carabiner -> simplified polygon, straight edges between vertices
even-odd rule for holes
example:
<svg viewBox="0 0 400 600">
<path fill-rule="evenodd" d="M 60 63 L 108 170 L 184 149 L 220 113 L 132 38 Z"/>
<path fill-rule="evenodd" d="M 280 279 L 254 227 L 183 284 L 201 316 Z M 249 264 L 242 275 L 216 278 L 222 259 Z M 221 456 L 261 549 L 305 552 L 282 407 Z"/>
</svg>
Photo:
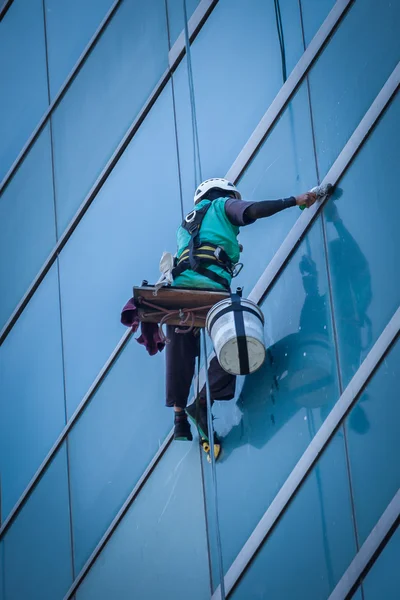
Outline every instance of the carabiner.
<svg viewBox="0 0 400 600">
<path fill-rule="evenodd" d="M 232 278 L 233 278 L 237 277 L 240 273 L 244 265 L 242 264 L 244 263 L 236 263 L 232 272 Z"/>
<path fill-rule="evenodd" d="M 188 214 L 185 218 L 185 220 L 187 223 L 191 223 L 195 220 L 196 216 L 196 210 L 194 210 Z"/>
</svg>

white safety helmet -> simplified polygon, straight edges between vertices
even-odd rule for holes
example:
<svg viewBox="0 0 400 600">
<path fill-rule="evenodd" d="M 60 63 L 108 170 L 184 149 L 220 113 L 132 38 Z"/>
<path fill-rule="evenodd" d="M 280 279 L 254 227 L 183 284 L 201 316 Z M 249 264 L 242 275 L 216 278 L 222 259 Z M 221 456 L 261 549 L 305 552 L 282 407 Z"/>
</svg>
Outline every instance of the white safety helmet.
<svg viewBox="0 0 400 600">
<path fill-rule="evenodd" d="M 204 181 L 200 184 L 196 190 L 194 197 L 194 204 L 196 205 L 206 194 L 210 190 L 216 188 L 235 193 L 235 198 L 241 200 L 241 194 L 233 184 L 226 179 L 222 178 L 212 178 Z"/>
</svg>

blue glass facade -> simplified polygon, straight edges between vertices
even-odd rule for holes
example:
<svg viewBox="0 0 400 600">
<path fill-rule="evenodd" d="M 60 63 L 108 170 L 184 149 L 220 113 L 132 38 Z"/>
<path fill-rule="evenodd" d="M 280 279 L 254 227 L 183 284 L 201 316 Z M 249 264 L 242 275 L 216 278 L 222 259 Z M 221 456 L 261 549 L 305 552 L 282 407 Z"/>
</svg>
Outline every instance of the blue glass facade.
<svg viewBox="0 0 400 600">
<path fill-rule="evenodd" d="M 217 490 L 196 436 L 193 443 L 171 442 L 172 413 L 164 407 L 165 354 L 149 357 L 119 323 L 119 314 L 134 285 L 158 278 L 158 260 L 164 250 L 174 250 L 176 228 L 191 205 L 196 180 L 187 58 L 183 45 L 184 0 L 72 0 L 12 0 L 0 16 L 0 132 L 0 600 L 112 600 L 169 598 L 203 600 L 220 598 L 221 563 L 231 599 L 328 599 L 400 487 L 399 454 L 399 343 L 391 345 L 277 523 L 240 572 L 235 559 L 250 542 L 265 514 L 330 415 L 400 304 L 397 175 L 400 153 L 400 95 L 395 92 L 358 148 L 345 146 L 400 61 L 400 4 L 392 1 L 356 0 L 320 0 L 186 0 L 187 15 L 197 32 L 190 43 L 202 178 L 224 177 L 287 88 L 330 21 L 339 19 L 260 143 L 244 157 L 236 183 L 246 200 L 265 200 L 299 194 L 321 182 L 344 153 L 355 153 L 347 168 L 337 173 L 337 189 L 296 244 L 271 285 L 258 296 L 265 317 L 266 361 L 258 372 L 240 380 L 235 400 L 214 405 L 215 429 L 222 439 L 223 453 L 216 465 Z M 293 208 L 241 229 L 244 269 L 237 280 L 248 296 L 305 214 Z M 354 593 L 356 600 L 387 600 L 399 598 L 399 530 L 390 537 Z M 279 43 L 278 24 L 284 33 Z"/>
</svg>

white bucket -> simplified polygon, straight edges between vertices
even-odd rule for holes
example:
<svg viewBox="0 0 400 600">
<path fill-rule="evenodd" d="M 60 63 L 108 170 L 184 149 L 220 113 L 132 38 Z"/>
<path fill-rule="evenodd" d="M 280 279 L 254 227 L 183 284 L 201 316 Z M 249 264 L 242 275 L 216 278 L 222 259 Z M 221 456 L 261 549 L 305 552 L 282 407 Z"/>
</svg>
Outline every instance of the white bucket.
<svg viewBox="0 0 400 600">
<path fill-rule="evenodd" d="M 264 316 L 258 305 L 247 299 L 242 299 L 234 294 L 233 298 L 223 300 L 216 304 L 209 312 L 206 319 L 206 327 L 213 344 L 216 355 L 220 365 L 226 372 L 236 375 L 245 375 L 256 371 L 264 362 L 266 353 L 264 341 Z"/>
</svg>

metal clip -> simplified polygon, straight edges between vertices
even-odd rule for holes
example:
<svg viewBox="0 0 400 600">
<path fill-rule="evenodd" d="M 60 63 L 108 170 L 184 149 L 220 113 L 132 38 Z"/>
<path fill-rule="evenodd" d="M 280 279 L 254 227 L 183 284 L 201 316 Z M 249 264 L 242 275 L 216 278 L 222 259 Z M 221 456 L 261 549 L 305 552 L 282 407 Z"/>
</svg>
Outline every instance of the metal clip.
<svg viewBox="0 0 400 600">
<path fill-rule="evenodd" d="M 187 223 L 191 223 L 195 220 L 196 216 L 196 211 L 194 210 L 188 214 L 185 218 L 185 220 Z"/>
<path fill-rule="evenodd" d="M 237 277 L 240 273 L 244 265 L 242 264 L 244 263 L 236 263 L 232 271 L 232 278 L 233 278 Z"/>
<path fill-rule="evenodd" d="M 222 250 L 220 246 L 219 246 L 215 249 L 214 254 L 214 255 L 219 262 L 221 262 L 220 259 L 221 250 Z"/>
</svg>

